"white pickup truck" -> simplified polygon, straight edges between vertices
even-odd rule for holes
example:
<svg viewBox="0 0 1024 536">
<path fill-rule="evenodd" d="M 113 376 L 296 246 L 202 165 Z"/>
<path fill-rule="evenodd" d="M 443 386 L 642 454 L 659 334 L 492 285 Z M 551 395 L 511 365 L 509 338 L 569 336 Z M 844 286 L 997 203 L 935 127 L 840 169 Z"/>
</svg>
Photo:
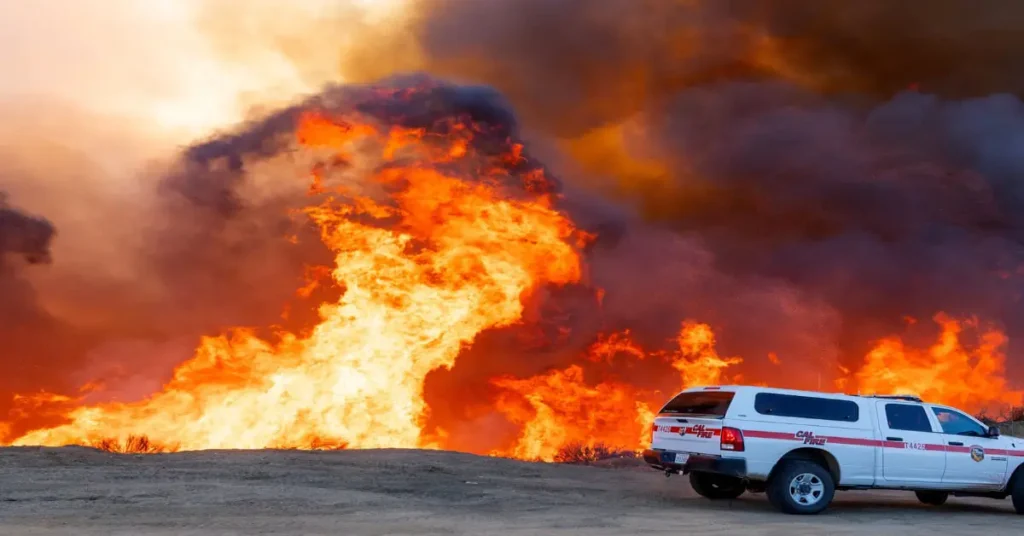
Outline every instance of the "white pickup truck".
<svg viewBox="0 0 1024 536">
<path fill-rule="evenodd" d="M 653 425 L 652 446 L 643 453 L 647 464 L 667 474 L 688 474 L 695 492 L 710 499 L 734 499 L 746 491 L 765 492 L 773 506 L 789 514 L 817 514 L 829 505 L 836 490 L 887 489 L 914 491 L 921 502 L 941 506 L 950 495 L 984 497 L 1003 500 L 1010 496 L 1017 513 L 1024 514 L 1024 439 L 1000 435 L 997 428 L 987 426 L 962 411 L 945 406 L 925 403 L 913 396 L 860 396 L 742 386 L 715 386 L 689 389 L 678 394 L 661 409 Z"/>
</svg>

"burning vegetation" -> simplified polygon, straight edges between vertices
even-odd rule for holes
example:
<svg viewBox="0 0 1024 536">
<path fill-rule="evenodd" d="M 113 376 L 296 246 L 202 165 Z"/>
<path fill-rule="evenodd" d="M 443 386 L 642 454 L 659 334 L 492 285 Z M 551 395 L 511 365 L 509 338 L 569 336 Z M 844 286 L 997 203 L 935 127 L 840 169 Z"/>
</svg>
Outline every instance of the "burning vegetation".
<svg viewBox="0 0 1024 536">
<path fill-rule="evenodd" d="M 493 15 L 512 4 L 498 1 L 489 15 L 459 3 L 421 2 L 430 14 L 415 31 L 425 64 L 406 66 L 489 85 L 458 85 L 420 74 L 336 87 L 190 147 L 157 178 L 161 214 L 175 224 L 157 230 L 146 258 L 162 293 L 128 317 L 152 313 L 164 329 L 120 323 L 89 330 L 65 322 L 34 295 L 36 263 L 49 259 L 54 227 L 0 199 L 0 290 L 4 358 L 25 369 L 19 380 L 4 379 L 0 441 L 12 445 L 93 445 L 108 451 L 137 453 L 224 448 L 444 448 L 535 460 L 590 463 L 644 446 L 658 406 L 679 389 L 703 384 L 744 383 L 851 392 L 912 393 L 977 412 L 1024 405 L 1020 366 L 1009 346 L 1024 332 L 1020 303 L 1024 234 L 1019 188 L 1024 105 L 1013 95 L 951 95 L 887 89 L 874 70 L 852 87 L 863 99 L 836 96 L 837 86 L 857 73 L 812 79 L 805 76 L 821 59 L 793 43 L 773 40 L 770 25 L 751 38 L 752 21 L 786 16 L 752 10 L 733 20 L 752 48 L 732 51 L 750 61 L 730 63 L 698 45 L 713 37 L 700 25 L 666 49 L 691 71 L 672 74 L 629 41 L 601 41 L 623 49 L 595 73 L 568 68 L 556 32 L 545 38 L 557 54 L 520 58 L 504 47 L 526 38 L 518 22 Z M 191 356 L 175 354 L 174 367 L 148 372 L 156 345 L 205 332 Z M 492 71 L 454 52 L 441 36 L 472 41 L 510 69 Z M 605 37 L 616 17 L 579 3 L 577 12 L 599 11 L 571 29 L 583 41 Z M 569 2 L 530 1 L 525 11 L 560 21 Z M 441 32 L 470 16 L 494 32 Z M 564 85 L 537 92 L 523 80 L 564 80 Z M 575 101 L 564 94 L 585 81 L 595 88 Z M 147 391 L 126 394 L 144 369 Z M 152 343 L 108 348 L 105 343 L 141 339 Z M 42 370 L 48 358 L 65 370 Z M 717 12 L 704 24 L 724 24 Z"/>
</svg>

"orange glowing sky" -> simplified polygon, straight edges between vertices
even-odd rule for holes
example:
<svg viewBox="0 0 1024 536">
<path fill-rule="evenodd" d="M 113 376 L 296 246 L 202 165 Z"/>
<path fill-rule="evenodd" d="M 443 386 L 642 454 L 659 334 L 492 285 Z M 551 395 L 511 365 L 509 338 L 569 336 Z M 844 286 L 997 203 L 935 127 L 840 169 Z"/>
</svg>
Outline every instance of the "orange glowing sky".
<svg viewBox="0 0 1024 536">
<path fill-rule="evenodd" d="M 53 99 L 92 113 L 126 117 L 179 143 L 240 119 L 249 103 L 290 98 L 328 80 L 344 80 L 338 66 L 325 55 L 316 77 L 299 77 L 293 64 L 241 34 L 253 20 L 264 20 L 281 11 L 281 3 L 273 0 L 105 0 L 96 3 L 77 0 L 35 0 L 31 2 L 5 2 L 0 10 L 0 63 L 6 72 L 0 78 L 0 102 L 25 97 Z M 316 16 L 323 13 L 357 13 L 372 24 L 384 24 L 398 13 L 403 0 L 292 0 L 287 3 L 289 12 Z M 211 40 L 227 41 L 244 61 L 229 61 L 213 50 Z M 200 24 L 203 14 L 213 12 L 224 18 L 212 26 Z"/>
</svg>

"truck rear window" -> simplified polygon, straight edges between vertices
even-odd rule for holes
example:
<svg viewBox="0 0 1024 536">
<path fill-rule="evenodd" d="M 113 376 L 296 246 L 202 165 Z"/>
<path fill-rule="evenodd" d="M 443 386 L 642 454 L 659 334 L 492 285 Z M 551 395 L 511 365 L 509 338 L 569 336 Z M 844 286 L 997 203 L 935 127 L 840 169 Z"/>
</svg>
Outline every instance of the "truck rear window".
<svg viewBox="0 0 1024 536">
<path fill-rule="evenodd" d="M 669 402 L 661 409 L 661 413 L 667 413 L 691 415 L 713 416 L 720 418 L 724 417 L 734 396 L 734 392 L 718 391 L 703 391 L 699 392 L 685 392 L 678 395 Z"/>
<path fill-rule="evenodd" d="M 754 408 L 757 413 L 764 415 L 845 422 L 857 422 L 859 418 L 859 406 L 852 401 L 827 398 L 800 396 L 770 393 L 758 393 L 755 397 Z"/>
</svg>

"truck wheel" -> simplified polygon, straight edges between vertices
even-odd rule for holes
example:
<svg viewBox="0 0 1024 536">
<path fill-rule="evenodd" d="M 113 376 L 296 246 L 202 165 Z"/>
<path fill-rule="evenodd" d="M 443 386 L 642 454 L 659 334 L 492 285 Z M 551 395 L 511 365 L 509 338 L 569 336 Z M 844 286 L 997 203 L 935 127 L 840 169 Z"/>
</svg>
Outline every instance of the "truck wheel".
<svg viewBox="0 0 1024 536">
<path fill-rule="evenodd" d="M 741 479 L 734 477 L 709 473 L 695 472 L 691 472 L 689 476 L 691 487 L 700 495 L 711 500 L 735 499 L 744 493 L 745 487 Z"/>
<path fill-rule="evenodd" d="M 943 505 L 947 500 L 949 494 L 945 492 L 933 491 L 917 491 L 916 495 L 920 502 L 928 505 L 937 506 Z"/>
<path fill-rule="evenodd" d="M 1017 514 L 1024 515 L 1024 477 L 1018 477 L 1011 491 L 1012 501 L 1014 507 Z"/>
<path fill-rule="evenodd" d="M 767 495 L 769 502 L 778 509 L 786 514 L 811 515 L 819 513 L 829 506 L 834 496 L 835 485 L 832 477 L 828 470 L 815 462 L 803 460 L 787 460 L 778 467 L 768 484 Z"/>
</svg>

